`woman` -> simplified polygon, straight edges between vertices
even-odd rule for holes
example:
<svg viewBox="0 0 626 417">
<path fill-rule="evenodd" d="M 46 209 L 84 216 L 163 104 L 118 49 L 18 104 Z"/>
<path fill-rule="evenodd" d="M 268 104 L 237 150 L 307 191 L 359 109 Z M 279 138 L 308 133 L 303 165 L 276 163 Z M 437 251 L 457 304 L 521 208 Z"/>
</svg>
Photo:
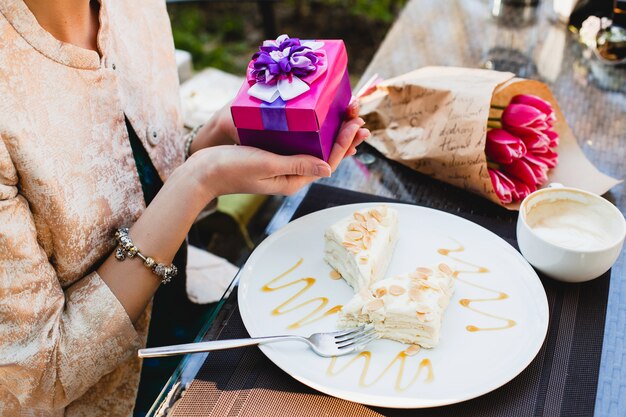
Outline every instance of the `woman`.
<svg viewBox="0 0 626 417">
<path fill-rule="evenodd" d="M 162 0 L 100 0 L 0 0 L 0 415 L 124 416 L 132 414 L 140 368 L 135 351 L 145 343 L 152 296 L 163 280 L 174 273 L 168 269 L 196 216 L 217 196 L 232 193 L 290 194 L 317 178 L 329 176 L 344 156 L 354 153 L 354 148 L 369 134 L 351 107 L 352 119 L 343 124 L 328 163 L 309 156 L 279 156 L 255 149 L 231 145 L 238 140 L 227 109 L 220 112 L 188 142 L 189 157 L 186 161 L 178 101 L 178 85 L 169 20 Z M 163 265 L 161 269 L 130 255 L 133 249 Z M 129 229 L 127 241 L 114 233 L 126 225 Z"/>
</svg>

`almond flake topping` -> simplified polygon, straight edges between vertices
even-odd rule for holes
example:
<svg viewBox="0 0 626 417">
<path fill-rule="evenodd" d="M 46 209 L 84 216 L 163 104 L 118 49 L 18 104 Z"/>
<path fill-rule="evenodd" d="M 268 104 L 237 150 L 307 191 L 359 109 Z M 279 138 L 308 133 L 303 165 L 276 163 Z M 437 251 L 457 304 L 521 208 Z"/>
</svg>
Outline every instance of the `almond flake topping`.
<svg viewBox="0 0 626 417">
<path fill-rule="evenodd" d="M 432 269 L 424 267 L 418 267 L 416 270 L 416 272 L 429 276 L 433 274 L 433 273 Z"/>
<path fill-rule="evenodd" d="M 363 238 L 363 233 L 359 231 L 348 231 L 345 237 L 352 241 L 357 241 Z"/>
<path fill-rule="evenodd" d="M 376 221 L 372 218 L 368 218 L 365 225 L 366 229 L 370 232 L 372 232 L 376 231 L 376 227 L 377 227 Z"/>
<path fill-rule="evenodd" d="M 408 275 L 412 278 L 420 280 L 423 280 L 428 278 L 428 275 L 421 273 L 423 272 L 416 271 L 411 273 Z"/>
<path fill-rule="evenodd" d="M 360 229 L 362 229 L 360 225 L 358 223 L 354 222 L 348 225 L 348 230 L 351 231 L 363 231 Z"/>
<path fill-rule="evenodd" d="M 442 272 L 447 275 L 451 275 L 453 274 L 453 270 L 446 264 L 444 263 L 442 263 L 438 265 L 438 269 Z"/>
<path fill-rule="evenodd" d="M 435 284 L 431 282 L 426 279 L 423 279 L 419 281 L 419 282 L 422 287 L 427 288 L 438 289 L 438 286 Z"/>
<path fill-rule="evenodd" d="M 345 241 L 341 243 L 347 250 L 354 254 L 358 254 L 360 252 L 361 248 L 357 245 L 354 243 Z"/>
<path fill-rule="evenodd" d="M 372 217 L 374 219 L 378 222 L 380 223 L 381 222 L 383 217 L 381 213 L 376 209 L 372 209 L 369 213 Z"/>
<path fill-rule="evenodd" d="M 362 250 L 368 250 L 372 245 L 372 235 L 376 230 L 376 223 L 374 219 L 365 214 L 356 211 L 353 216 L 356 221 L 349 224 L 345 237 L 345 242 L 343 242 L 343 246 L 353 254 L 357 254 Z M 366 260 L 360 260 L 360 263 L 366 263 Z"/>
<path fill-rule="evenodd" d="M 387 294 L 387 289 L 384 287 L 379 287 L 381 288 L 377 288 L 375 292 L 376 297 L 380 298 Z"/>
<path fill-rule="evenodd" d="M 384 305 L 384 303 L 382 299 L 376 299 L 374 300 L 369 302 L 366 307 L 370 311 L 374 311 L 379 309 L 383 307 Z"/>
<path fill-rule="evenodd" d="M 339 272 L 333 269 L 330 273 L 330 278 L 334 280 L 337 280 L 341 278 L 341 276 Z"/>
<path fill-rule="evenodd" d="M 422 348 L 418 345 L 412 344 L 414 345 L 410 345 L 405 351 L 405 354 L 408 356 L 413 356 L 417 354 L 421 349 Z"/>
<path fill-rule="evenodd" d="M 355 212 L 353 216 L 356 220 L 360 222 L 364 222 L 366 221 L 366 217 L 361 213 L 359 212 Z"/>
<path fill-rule="evenodd" d="M 406 290 L 402 287 L 397 285 L 391 285 L 389 289 L 389 293 L 394 296 L 398 296 L 404 294 Z"/>
<path fill-rule="evenodd" d="M 372 240 L 370 235 L 366 235 L 364 236 L 363 237 L 362 242 L 365 249 L 369 249 L 370 248 L 372 244 Z"/>
<path fill-rule="evenodd" d="M 426 314 L 418 311 L 419 312 L 416 312 L 418 320 L 423 323 L 426 321 Z"/>
<path fill-rule="evenodd" d="M 420 300 L 420 291 L 418 288 L 414 287 L 409 290 L 408 294 L 411 301 L 416 301 L 416 302 Z"/>
</svg>

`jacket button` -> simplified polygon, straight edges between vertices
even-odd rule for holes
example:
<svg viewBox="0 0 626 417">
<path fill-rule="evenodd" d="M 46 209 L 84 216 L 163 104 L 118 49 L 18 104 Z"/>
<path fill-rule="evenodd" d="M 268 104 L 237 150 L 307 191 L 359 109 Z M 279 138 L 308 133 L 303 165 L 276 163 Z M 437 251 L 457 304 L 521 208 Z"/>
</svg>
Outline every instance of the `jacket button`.
<svg viewBox="0 0 626 417">
<path fill-rule="evenodd" d="M 157 146 L 160 141 L 160 136 L 157 130 L 152 129 L 148 128 L 147 132 L 147 136 L 148 142 L 153 146 Z"/>
</svg>

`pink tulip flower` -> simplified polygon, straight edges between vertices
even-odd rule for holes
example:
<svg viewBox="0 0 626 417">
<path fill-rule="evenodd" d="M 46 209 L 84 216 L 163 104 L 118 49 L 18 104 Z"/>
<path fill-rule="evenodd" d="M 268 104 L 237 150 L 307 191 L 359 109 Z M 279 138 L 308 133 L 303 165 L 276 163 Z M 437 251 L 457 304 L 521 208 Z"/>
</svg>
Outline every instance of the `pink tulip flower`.
<svg viewBox="0 0 626 417">
<path fill-rule="evenodd" d="M 509 164 L 515 159 L 518 159 L 522 157 L 526 154 L 526 147 L 520 138 L 514 136 L 502 129 L 492 129 L 487 132 L 485 150 L 488 159 L 496 163 Z"/>
<path fill-rule="evenodd" d="M 499 171 L 494 169 L 488 168 L 488 172 L 491 178 L 492 183 L 496 194 L 502 203 L 505 204 L 511 203 L 513 200 L 512 192 L 515 188 L 515 184 L 505 175 Z"/>
<path fill-rule="evenodd" d="M 533 172 L 536 179 L 535 185 L 540 185 L 544 183 L 548 180 L 547 171 L 548 173 L 548 165 L 543 162 L 541 158 L 537 158 L 529 154 L 520 160 L 527 164 Z"/>
<path fill-rule="evenodd" d="M 504 110 L 501 117 L 502 126 L 506 130 L 512 133 L 521 134 L 530 134 L 534 131 L 543 131 L 551 127 L 548 123 L 546 114 L 534 107 L 524 104 L 509 104 Z"/>
<path fill-rule="evenodd" d="M 547 101 L 539 97 L 532 95 L 522 94 L 514 96 L 511 100 L 509 104 L 523 104 L 528 105 L 537 109 L 542 112 L 547 116 L 546 121 L 551 125 L 556 119 L 555 113 L 553 108 L 551 104 Z"/>
<path fill-rule="evenodd" d="M 532 130 L 523 132 L 517 134 L 524 144 L 528 152 L 533 152 L 537 151 L 541 152 L 549 148 L 551 141 L 550 137 L 545 133 L 531 129 Z"/>
<path fill-rule="evenodd" d="M 548 167 L 544 164 L 536 160 L 537 159 L 530 160 L 525 157 L 515 160 L 511 164 L 503 165 L 502 167 L 504 172 L 513 176 L 514 176 L 529 186 L 533 186 L 540 185 L 547 180 L 547 173 Z"/>
<path fill-rule="evenodd" d="M 553 125 L 556 120 L 556 116 L 552 105 L 547 101 L 535 96 L 522 94 L 515 96 L 503 111 L 500 120 L 503 129 L 492 129 L 487 132 L 485 151 L 488 161 L 499 164 L 499 169 L 488 168 L 491 180 L 497 195 L 504 204 L 521 200 L 534 191 L 548 179 L 547 174 L 549 170 L 557 165 L 558 155 L 553 149 L 559 146 L 559 136 L 553 129 Z"/>
<path fill-rule="evenodd" d="M 512 196 L 514 201 L 520 201 L 522 200 L 531 193 L 535 191 L 538 188 L 534 185 L 529 185 L 514 177 L 510 176 L 509 178 L 513 183 L 515 187 L 512 191 Z"/>
<path fill-rule="evenodd" d="M 526 159 L 533 162 L 538 165 L 543 164 L 549 169 L 556 167 L 558 160 L 558 154 L 548 147 L 547 149 L 541 151 L 534 151 L 525 155 Z"/>
<path fill-rule="evenodd" d="M 550 148 L 554 148 L 558 147 L 559 143 L 559 137 L 557 133 L 553 130 L 549 129 L 543 132 L 550 140 L 549 145 Z"/>
</svg>

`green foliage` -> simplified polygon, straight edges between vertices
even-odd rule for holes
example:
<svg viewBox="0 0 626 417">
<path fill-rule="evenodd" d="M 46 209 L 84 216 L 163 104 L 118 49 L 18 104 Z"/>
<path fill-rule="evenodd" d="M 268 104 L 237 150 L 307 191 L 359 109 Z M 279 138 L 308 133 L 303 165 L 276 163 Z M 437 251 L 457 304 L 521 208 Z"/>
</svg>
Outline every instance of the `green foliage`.
<svg viewBox="0 0 626 417">
<path fill-rule="evenodd" d="M 386 23 L 389 23 L 393 21 L 397 13 L 407 0 L 315 0 L 320 3 L 335 7 L 340 7 L 348 10 L 352 15 L 365 18 L 371 21 L 378 21 Z"/>
<path fill-rule="evenodd" d="M 263 38 L 261 20 L 256 2 L 250 1 L 191 3 L 189 4 L 172 4 L 168 6 L 176 48 L 189 51 L 193 57 L 194 67 L 198 70 L 208 66 L 218 68 L 231 73 L 243 74 L 250 58 Z M 353 64 L 358 61 L 358 71 L 351 70 L 357 75 L 365 68 L 386 30 L 407 0 L 282 0 L 274 4 L 277 31 L 284 33 L 321 38 L 332 37 L 343 38 L 353 51 L 358 51 L 352 57 Z M 331 16 L 332 22 L 327 20 Z"/>
<path fill-rule="evenodd" d="M 174 40 L 176 47 L 190 52 L 193 57 L 194 66 L 199 69 L 210 66 L 234 73 L 243 73 L 248 60 L 252 52 L 251 47 L 246 40 L 243 20 L 243 16 L 235 13 L 221 13 L 217 16 L 205 12 L 199 5 L 186 5 L 169 8 Z"/>
</svg>

